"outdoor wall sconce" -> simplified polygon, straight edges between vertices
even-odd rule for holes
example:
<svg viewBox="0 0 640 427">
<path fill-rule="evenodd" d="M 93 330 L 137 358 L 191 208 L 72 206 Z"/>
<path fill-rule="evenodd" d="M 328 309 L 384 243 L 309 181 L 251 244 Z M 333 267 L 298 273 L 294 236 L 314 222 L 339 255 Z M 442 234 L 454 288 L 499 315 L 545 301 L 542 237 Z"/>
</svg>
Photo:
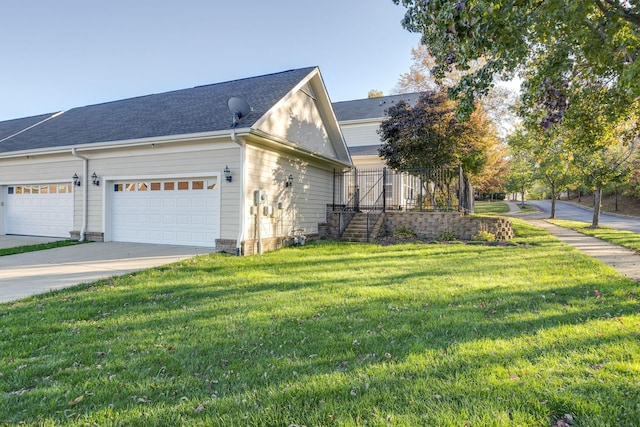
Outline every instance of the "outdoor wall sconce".
<svg viewBox="0 0 640 427">
<path fill-rule="evenodd" d="M 232 182 L 232 177 L 231 172 L 228 166 L 229 165 L 226 165 L 224 171 L 225 178 L 227 182 Z"/>
<path fill-rule="evenodd" d="M 72 176 L 73 181 L 73 185 L 76 186 L 80 187 L 81 185 L 81 183 L 77 174 L 78 173 L 74 173 L 73 178 Z"/>
<path fill-rule="evenodd" d="M 285 188 L 292 187 L 294 178 L 292 174 L 290 174 L 287 178 L 285 182 Z"/>
<path fill-rule="evenodd" d="M 98 186 L 100 185 L 100 180 L 99 182 L 98 177 L 94 170 L 94 172 L 91 176 L 93 185 Z"/>
</svg>

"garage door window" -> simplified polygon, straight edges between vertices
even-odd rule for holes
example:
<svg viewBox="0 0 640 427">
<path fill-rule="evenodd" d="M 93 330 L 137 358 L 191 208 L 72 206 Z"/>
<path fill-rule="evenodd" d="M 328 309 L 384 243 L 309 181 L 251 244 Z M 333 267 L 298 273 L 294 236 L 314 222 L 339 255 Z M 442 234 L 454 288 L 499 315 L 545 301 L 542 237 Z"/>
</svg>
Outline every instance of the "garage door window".
<svg viewBox="0 0 640 427">
<path fill-rule="evenodd" d="M 7 193 L 5 215 L 5 230 L 7 234 L 60 237 L 69 238 L 69 233 L 73 228 L 73 199 L 72 184 L 36 184 L 7 186 Z"/>
<path fill-rule="evenodd" d="M 145 243 L 168 244 L 180 244 L 213 247 L 220 235 L 220 196 L 216 177 L 176 178 L 122 181 L 122 183 L 114 183 L 111 205 L 110 236 L 111 240 Z"/>
<path fill-rule="evenodd" d="M 114 192 L 128 192 L 167 191 L 204 190 L 217 190 L 217 178 L 207 179 L 208 180 L 199 179 L 188 181 L 177 181 L 149 182 L 118 183 L 114 184 Z M 42 190 L 43 192 L 56 190 L 46 189 L 48 190 Z"/>
<path fill-rule="evenodd" d="M 7 187 L 8 189 L 8 194 L 14 195 L 33 194 L 40 194 L 45 195 L 49 194 L 66 193 L 71 193 L 71 184 L 67 185 L 61 184 L 57 185 L 53 184 L 51 185 L 27 185 L 11 186 Z"/>
</svg>

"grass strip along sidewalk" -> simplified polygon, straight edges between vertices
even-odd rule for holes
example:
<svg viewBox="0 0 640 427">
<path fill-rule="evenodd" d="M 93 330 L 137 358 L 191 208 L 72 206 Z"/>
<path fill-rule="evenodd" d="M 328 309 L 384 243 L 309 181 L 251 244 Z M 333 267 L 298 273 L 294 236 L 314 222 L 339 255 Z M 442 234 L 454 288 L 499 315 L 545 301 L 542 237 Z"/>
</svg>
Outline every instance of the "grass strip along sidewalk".
<svg viewBox="0 0 640 427">
<path fill-rule="evenodd" d="M 583 222 L 566 220 L 557 220 L 546 220 L 551 223 L 563 227 L 572 229 L 586 235 L 593 237 L 621 246 L 634 250 L 640 253 L 640 234 L 635 233 L 623 230 L 618 230 L 607 227 L 591 228 L 591 224 Z"/>
<path fill-rule="evenodd" d="M 526 222 L 513 219 L 517 245 L 504 247 L 455 244 L 408 244 L 384 246 L 326 242 L 249 257 L 215 254 L 0 306 L 0 419 L 7 425 L 200 425 L 204 426 L 465 425 L 610 426 L 640 425 L 640 286 Z"/>
</svg>

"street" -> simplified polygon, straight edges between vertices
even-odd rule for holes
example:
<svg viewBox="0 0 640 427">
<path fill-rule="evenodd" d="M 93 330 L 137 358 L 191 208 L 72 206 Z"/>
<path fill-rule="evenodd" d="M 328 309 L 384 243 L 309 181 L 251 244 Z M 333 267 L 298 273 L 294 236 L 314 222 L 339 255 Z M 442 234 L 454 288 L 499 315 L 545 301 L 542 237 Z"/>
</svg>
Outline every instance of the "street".
<svg viewBox="0 0 640 427">
<path fill-rule="evenodd" d="M 593 213 L 592 210 L 566 202 L 557 201 L 556 208 L 556 219 L 563 219 L 579 221 L 590 223 L 592 222 Z M 636 233 L 640 233 L 640 218 L 609 214 L 605 213 L 601 213 L 598 225 L 610 227 L 616 229 L 631 231 Z M 535 218 L 549 218 L 551 210 L 551 200 L 526 201 L 526 204 L 532 205 L 543 211 L 539 213 L 523 215 L 526 217 Z"/>
</svg>

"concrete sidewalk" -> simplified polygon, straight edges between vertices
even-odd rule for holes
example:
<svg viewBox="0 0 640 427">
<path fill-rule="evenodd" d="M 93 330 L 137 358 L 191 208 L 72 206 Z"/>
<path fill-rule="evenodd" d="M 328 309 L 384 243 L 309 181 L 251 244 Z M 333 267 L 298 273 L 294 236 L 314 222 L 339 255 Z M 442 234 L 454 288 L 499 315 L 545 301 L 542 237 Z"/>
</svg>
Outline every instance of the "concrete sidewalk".
<svg viewBox="0 0 640 427">
<path fill-rule="evenodd" d="M 632 280 L 640 282 L 640 254 L 632 250 L 589 236 L 583 234 L 568 228 L 560 227 L 550 223 L 543 219 L 535 217 L 535 214 L 520 215 L 520 209 L 515 202 L 507 202 L 510 208 L 509 214 L 515 214 L 530 223 L 546 230 L 561 241 L 578 249 L 584 253 L 614 268 L 619 272 Z"/>
<path fill-rule="evenodd" d="M 211 253 L 215 250 L 210 248 L 111 242 L 103 243 L 93 242 L 78 245 L 0 257 L 0 302 L 12 301 L 29 296 L 93 281 L 104 278 L 121 275 L 179 261 L 201 254 Z"/>
</svg>

